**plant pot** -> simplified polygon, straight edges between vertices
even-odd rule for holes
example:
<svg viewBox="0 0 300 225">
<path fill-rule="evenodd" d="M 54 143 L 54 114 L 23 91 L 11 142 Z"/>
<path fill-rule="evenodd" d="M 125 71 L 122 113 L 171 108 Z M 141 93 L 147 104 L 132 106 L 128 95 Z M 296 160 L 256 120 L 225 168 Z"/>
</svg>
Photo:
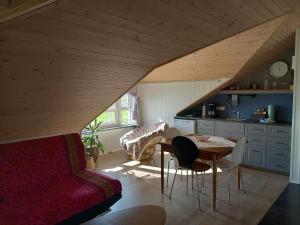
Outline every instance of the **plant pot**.
<svg viewBox="0 0 300 225">
<path fill-rule="evenodd" d="M 95 169 L 95 163 L 93 157 L 87 157 L 86 162 L 86 167 L 89 169 Z"/>
<path fill-rule="evenodd" d="M 92 157 L 94 161 L 94 163 L 96 163 L 99 156 L 99 148 L 97 147 L 94 147 L 90 148 L 85 148 L 85 153 L 86 151 L 87 158 Z"/>
</svg>

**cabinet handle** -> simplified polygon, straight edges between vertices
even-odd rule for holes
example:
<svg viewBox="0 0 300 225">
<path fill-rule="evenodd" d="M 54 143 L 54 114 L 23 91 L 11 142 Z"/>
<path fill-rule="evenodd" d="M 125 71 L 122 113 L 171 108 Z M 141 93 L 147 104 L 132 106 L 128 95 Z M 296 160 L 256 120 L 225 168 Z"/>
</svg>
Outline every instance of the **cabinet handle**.
<svg viewBox="0 0 300 225">
<path fill-rule="evenodd" d="M 275 142 L 276 144 L 285 145 L 286 143 L 279 142 Z"/>
<path fill-rule="evenodd" d="M 287 132 L 280 130 L 278 130 L 274 132 L 278 133 L 285 133 Z"/>
<path fill-rule="evenodd" d="M 276 153 L 277 156 L 284 156 L 284 154 Z"/>
<path fill-rule="evenodd" d="M 259 152 L 261 151 L 255 150 L 250 150 L 255 152 Z"/>
<path fill-rule="evenodd" d="M 276 164 L 275 166 L 278 167 L 283 168 L 283 166 L 281 165 Z"/>
</svg>

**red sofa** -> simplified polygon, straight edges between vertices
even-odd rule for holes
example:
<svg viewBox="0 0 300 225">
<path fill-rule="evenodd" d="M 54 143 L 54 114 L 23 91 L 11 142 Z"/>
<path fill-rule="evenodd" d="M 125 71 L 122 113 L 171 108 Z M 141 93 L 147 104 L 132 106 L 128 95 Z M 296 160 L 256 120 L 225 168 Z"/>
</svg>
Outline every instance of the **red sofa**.
<svg viewBox="0 0 300 225">
<path fill-rule="evenodd" d="M 0 225 L 35 225 L 58 224 L 79 224 L 90 219 L 106 210 L 118 200 L 121 198 L 121 185 L 119 181 L 87 169 L 84 154 L 84 149 L 79 134 L 70 134 L 40 139 L 19 142 L 0 145 Z"/>
</svg>

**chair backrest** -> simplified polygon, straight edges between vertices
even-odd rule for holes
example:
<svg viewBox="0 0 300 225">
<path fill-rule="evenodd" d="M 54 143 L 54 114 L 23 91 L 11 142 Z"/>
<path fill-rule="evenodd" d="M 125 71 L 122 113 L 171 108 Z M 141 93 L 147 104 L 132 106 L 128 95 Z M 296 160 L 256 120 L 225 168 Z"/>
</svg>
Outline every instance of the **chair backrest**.
<svg viewBox="0 0 300 225">
<path fill-rule="evenodd" d="M 165 137 L 168 139 L 172 139 L 178 136 L 180 136 L 180 133 L 178 129 L 174 127 L 171 127 L 167 129 L 165 133 Z"/>
<path fill-rule="evenodd" d="M 172 141 L 172 146 L 174 150 L 174 154 L 176 157 L 179 163 L 179 166 L 185 168 L 191 169 L 192 167 L 193 162 L 194 162 L 198 155 L 198 149 L 194 142 L 188 138 L 186 137 L 180 136 L 176 136 Z"/>
<path fill-rule="evenodd" d="M 247 140 L 246 137 L 243 137 L 238 140 L 240 141 L 238 141 L 233 149 L 233 151 L 231 155 L 232 155 L 232 159 L 235 166 L 240 164 L 243 163 L 244 151 L 245 153 L 246 148 L 246 144 Z"/>
</svg>

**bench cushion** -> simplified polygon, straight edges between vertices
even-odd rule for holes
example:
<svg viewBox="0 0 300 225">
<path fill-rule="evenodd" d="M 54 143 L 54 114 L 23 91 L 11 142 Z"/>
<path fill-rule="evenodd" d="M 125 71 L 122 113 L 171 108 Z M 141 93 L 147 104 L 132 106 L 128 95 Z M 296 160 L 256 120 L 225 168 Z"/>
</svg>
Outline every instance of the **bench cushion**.
<svg viewBox="0 0 300 225">
<path fill-rule="evenodd" d="M 55 224 L 79 214 L 90 208 L 105 202 L 117 195 L 121 193 L 121 185 L 119 181 L 96 172 L 85 168 L 84 150 L 79 134 L 70 134 L 53 137 L 0 145 L 0 166 L 1 170 L 0 175 L 0 221 L 5 221 L 5 224 Z"/>
</svg>

